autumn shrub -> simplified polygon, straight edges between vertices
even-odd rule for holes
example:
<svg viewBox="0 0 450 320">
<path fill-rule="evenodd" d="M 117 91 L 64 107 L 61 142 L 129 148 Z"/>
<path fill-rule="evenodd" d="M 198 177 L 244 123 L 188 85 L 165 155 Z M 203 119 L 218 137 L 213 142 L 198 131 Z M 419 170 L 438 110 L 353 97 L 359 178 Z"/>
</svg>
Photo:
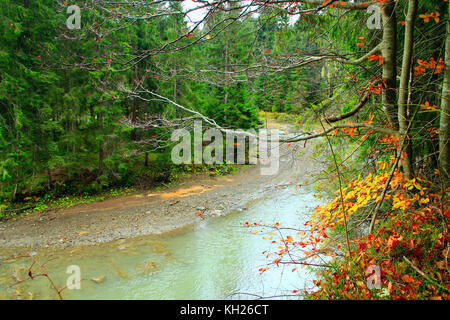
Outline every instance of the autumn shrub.
<svg viewBox="0 0 450 320">
<path fill-rule="evenodd" d="M 367 235 L 350 240 L 349 247 L 342 247 L 342 254 L 337 254 L 329 265 L 318 273 L 320 278 L 314 282 L 318 290 L 308 293 L 307 297 L 313 299 L 450 299 L 450 274 L 448 266 L 448 256 L 450 248 L 448 229 L 450 214 L 444 198 L 433 190 L 431 182 L 419 179 L 407 180 L 396 170 L 393 193 L 387 198 L 391 198 L 390 208 L 380 219 L 374 232 Z M 345 193 L 346 201 L 361 206 L 366 200 L 371 190 L 360 190 L 356 188 L 360 182 L 366 180 L 365 186 L 387 179 L 382 174 L 350 183 L 350 191 Z M 323 215 L 316 216 L 317 224 L 326 222 L 329 217 L 325 213 L 339 205 L 336 200 L 316 210 Z M 369 266 L 377 266 L 381 274 L 381 287 L 370 289 L 369 281 L 372 275 Z M 336 225 L 340 225 L 340 220 L 333 220 Z M 347 211 L 350 216 L 353 211 Z"/>
</svg>

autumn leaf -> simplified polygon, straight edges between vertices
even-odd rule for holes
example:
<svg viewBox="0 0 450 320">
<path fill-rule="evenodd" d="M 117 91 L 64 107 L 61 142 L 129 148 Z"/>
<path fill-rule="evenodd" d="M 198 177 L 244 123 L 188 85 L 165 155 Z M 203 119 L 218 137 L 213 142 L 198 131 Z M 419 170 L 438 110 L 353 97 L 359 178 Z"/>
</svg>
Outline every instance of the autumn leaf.
<svg viewBox="0 0 450 320">
<path fill-rule="evenodd" d="M 378 58 L 379 62 L 379 65 L 382 65 L 384 60 L 384 58 L 385 57 L 376 55 L 372 55 L 368 57 L 369 61 L 377 60 Z"/>
<path fill-rule="evenodd" d="M 420 108 L 426 110 L 430 110 L 434 111 L 438 108 L 437 107 L 436 105 L 431 106 L 429 102 L 427 100 L 425 103 L 420 105 Z"/>
<path fill-rule="evenodd" d="M 410 276 L 406 274 L 405 275 L 404 274 L 402 278 L 405 282 L 409 283 L 414 282 L 414 279 Z"/>
<path fill-rule="evenodd" d="M 419 14 L 419 18 L 424 19 L 425 24 L 426 23 L 430 21 L 430 18 L 434 18 L 434 19 L 437 24 L 440 20 L 439 16 L 440 16 L 439 12 L 433 12 L 429 14 Z"/>
<path fill-rule="evenodd" d="M 260 273 L 261 274 L 266 271 L 270 269 L 267 267 L 265 268 L 261 268 L 259 269 Z"/>
<path fill-rule="evenodd" d="M 429 16 L 424 14 L 420 14 L 419 17 L 420 18 L 424 19 L 424 22 L 429 22 Z"/>
<path fill-rule="evenodd" d="M 436 12 L 434 18 L 436 23 L 438 23 L 440 21 L 439 16 L 440 15 L 439 12 Z"/>
</svg>

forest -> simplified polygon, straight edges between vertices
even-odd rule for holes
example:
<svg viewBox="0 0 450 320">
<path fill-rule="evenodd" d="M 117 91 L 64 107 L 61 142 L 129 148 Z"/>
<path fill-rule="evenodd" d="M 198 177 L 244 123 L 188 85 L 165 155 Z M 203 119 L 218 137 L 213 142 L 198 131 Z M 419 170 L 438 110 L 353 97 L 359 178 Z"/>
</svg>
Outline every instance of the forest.
<svg viewBox="0 0 450 320">
<path fill-rule="evenodd" d="M 56 0 L 0 0 L 0 224 L 7 230 L 29 217 L 45 215 L 54 210 L 77 210 L 79 205 L 152 191 L 163 192 L 197 176 L 238 177 L 252 166 L 229 163 L 174 164 L 170 154 L 174 146 L 171 136 L 176 129 L 192 130 L 195 121 L 201 120 L 205 130 L 261 130 L 275 124 L 279 132 L 290 132 L 280 138 L 280 148 L 298 159 L 306 157 L 299 150 L 311 148 L 312 157 L 304 161 L 319 171 L 310 176 L 282 167 L 290 180 L 282 182 L 298 191 L 313 184 L 314 192 L 324 192 L 329 199 L 312 210 L 310 218 L 299 228 L 282 221 L 265 223 L 248 216 L 241 228 L 276 246 L 264 253 L 267 264 L 253 271 L 261 275 L 286 265 L 294 273 L 305 267 L 316 275 L 312 288 L 291 290 L 282 296 L 311 299 L 450 299 L 450 274 L 448 259 L 450 249 L 448 196 L 450 192 L 450 95 L 450 9 L 448 0 L 314 0 L 292 1 L 264 0 L 127 1 L 87 0 L 83 2 Z M 206 218 L 209 207 L 196 205 L 195 218 Z M 6 236 L 0 247 L 20 246 Z M 78 238 L 87 229 L 73 231 Z"/>
</svg>

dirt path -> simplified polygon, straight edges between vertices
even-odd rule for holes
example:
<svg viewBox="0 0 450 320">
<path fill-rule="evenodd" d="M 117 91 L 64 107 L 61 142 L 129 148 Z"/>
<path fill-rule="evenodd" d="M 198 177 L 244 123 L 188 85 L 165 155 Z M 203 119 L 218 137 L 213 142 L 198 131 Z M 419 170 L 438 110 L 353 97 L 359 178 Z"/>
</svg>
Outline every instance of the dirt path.
<svg viewBox="0 0 450 320">
<path fill-rule="evenodd" d="M 252 166 L 235 175 L 222 177 L 212 177 L 206 174 L 193 177 L 179 186 L 161 191 L 155 191 L 76 206 L 71 208 L 0 222 L 0 247 L 28 247 L 37 248 L 56 245 L 67 246 L 78 244 L 91 244 L 151 234 L 160 234 L 190 225 L 204 219 L 222 215 L 238 210 L 246 210 L 246 205 L 252 200 L 258 199 L 284 185 L 288 185 L 295 175 L 298 182 L 304 177 L 309 177 L 318 171 L 309 159 L 313 149 L 309 144 L 304 149 L 302 143 L 295 147 L 303 154 L 295 159 L 291 151 L 296 145 L 282 145 L 280 149 L 280 169 L 276 175 L 261 175 L 259 166 Z M 199 212 L 204 212 L 200 217 Z"/>
</svg>

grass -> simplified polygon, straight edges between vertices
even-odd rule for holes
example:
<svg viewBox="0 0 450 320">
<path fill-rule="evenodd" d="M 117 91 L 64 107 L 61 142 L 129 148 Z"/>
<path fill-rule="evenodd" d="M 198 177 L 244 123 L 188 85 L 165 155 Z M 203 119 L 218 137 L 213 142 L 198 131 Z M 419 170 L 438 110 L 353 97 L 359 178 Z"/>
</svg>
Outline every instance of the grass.
<svg viewBox="0 0 450 320">
<path fill-rule="evenodd" d="M 259 117 L 263 122 L 266 119 L 272 122 L 276 122 L 282 124 L 289 124 L 293 125 L 299 120 L 299 116 L 298 115 L 286 113 L 278 112 L 259 111 Z"/>
<path fill-rule="evenodd" d="M 135 187 L 123 187 L 119 188 L 113 188 L 93 195 L 86 193 L 79 195 L 68 195 L 56 198 L 51 198 L 51 196 L 47 194 L 42 197 L 32 197 L 26 201 L 14 206 L 14 205 L 3 204 L 1 208 L 0 218 L 6 219 L 19 216 L 20 217 L 32 214 L 38 214 L 46 211 L 70 208 L 77 205 L 95 202 L 103 201 L 107 199 L 128 195 L 136 191 Z"/>
</svg>

